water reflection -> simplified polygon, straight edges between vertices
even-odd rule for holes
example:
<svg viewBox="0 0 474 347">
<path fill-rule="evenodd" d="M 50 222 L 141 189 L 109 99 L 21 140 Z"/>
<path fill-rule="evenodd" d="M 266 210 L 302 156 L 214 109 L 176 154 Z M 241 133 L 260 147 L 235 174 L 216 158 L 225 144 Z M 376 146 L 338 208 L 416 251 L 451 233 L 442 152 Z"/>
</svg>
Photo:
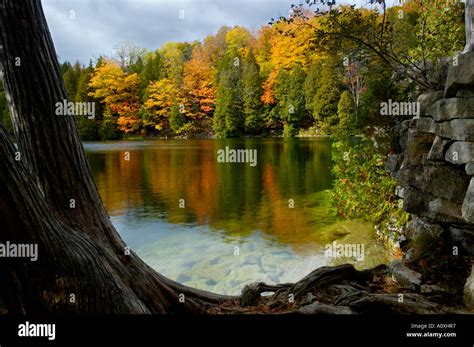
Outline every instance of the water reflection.
<svg viewBox="0 0 474 347">
<path fill-rule="evenodd" d="M 323 244 L 348 237 L 372 245 L 368 250 L 370 264 L 383 262 L 383 251 L 373 239 L 371 226 L 361 222 L 340 223 L 331 215 L 327 197 L 331 188 L 331 143 L 325 139 L 308 139 L 285 141 L 281 139 L 228 139 L 224 140 L 179 140 L 132 142 L 87 143 L 86 148 L 98 189 L 115 225 L 127 243 L 152 266 L 162 273 L 178 281 L 204 289 L 225 293 L 238 293 L 244 284 L 258 280 L 265 280 L 271 283 L 297 280 L 316 267 L 331 263 L 331 259 L 324 258 Z M 257 165 L 253 167 L 247 163 L 217 163 L 217 150 L 228 148 L 257 150 Z"/>
</svg>

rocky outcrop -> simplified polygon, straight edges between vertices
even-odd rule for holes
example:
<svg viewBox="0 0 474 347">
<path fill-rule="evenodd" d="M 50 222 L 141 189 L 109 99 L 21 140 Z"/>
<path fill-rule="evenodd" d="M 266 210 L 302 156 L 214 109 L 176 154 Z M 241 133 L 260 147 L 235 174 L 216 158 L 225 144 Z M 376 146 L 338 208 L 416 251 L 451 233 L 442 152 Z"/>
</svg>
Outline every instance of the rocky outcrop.
<svg viewBox="0 0 474 347">
<path fill-rule="evenodd" d="M 460 256 L 472 262 L 474 254 L 474 52 L 460 55 L 457 66 L 450 67 L 445 90 L 420 95 L 419 100 L 421 113 L 417 116 L 398 125 L 400 154 L 390 154 L 386 167 L 398 182 L 397 195 L 404 200 L 404 209 L 415 217 L 406 229 L 407 239 L 413 240 L 426 236 L 451 243 Z M 465 304 L 474 306 L 474 292 L 473 283 L 474 273 L 472 273 L 464 288 Z M 401 264 L 391 267 L 402 282 L 406 282 L 406 277 L 400 275 Z M 408 281 L 410 285 L 419 285 L 419 281 L 410 272 L 412 281 Z M 413 254 L 412 250 L 407 253 L 408 257 Z"/>
</svg>

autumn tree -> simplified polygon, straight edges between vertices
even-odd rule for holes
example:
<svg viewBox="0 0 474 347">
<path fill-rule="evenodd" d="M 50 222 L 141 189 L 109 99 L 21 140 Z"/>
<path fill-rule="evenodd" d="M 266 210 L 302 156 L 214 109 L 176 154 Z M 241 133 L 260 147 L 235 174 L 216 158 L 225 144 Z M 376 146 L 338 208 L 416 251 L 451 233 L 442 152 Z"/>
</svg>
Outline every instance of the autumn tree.
<svg viewBox="0 0 474 347">
<path fill-rule="evenodd" d="M 144 108 L 146 112 L 143 117 L 142 121 L 145 128 L 151 128 L 157 131 L 162 131 L 169 128 L 169 119 L 171 114 L 171 110 L 174 105 L 176 106 L 179 101 L 180 91 L 170 78 L 163 78 L 158 81 L 151 82 L 147 89 L 147 99 L 144 104 Z"/>
<path fill-rule="evenodd" d="M 434 0 L 416 0 L 405 2 L 398 6 L 387 7 L 386 1 L 376 1 L 379 5 L 378 10 L 352 6 L 345 6 L 341 5 L 328 11 L 323 9 L 316 9 L 311 16 L 317 18 L 317 25 L 309 21 L 308 11 L 303 5 L 296 7 L 292 18 L 284 18 L 283 22 L 295 23 L 295 19 L 304 21 L 304 26 L 312 28 L 314 37 L 314 42 L 318 48 L 324 50 L 328 47 L 339 46 L 346 43 L 360 47 L 366 57 L 376 56 L 394 72 L 412 80 L 422 89 L 441 89 L 444 82 L 442 69 L 446 62 L 446 57 L 452 57 L 461 50 L 464 42 L 464 30 L 463 17 L 464 5 L 459 2 L 446 2 Z M 316 3 L 310 3 L 310 7 Z"/>
<path fill-rule="evenodd" d="M 126 133 L 132 132 L 138 120 L 137 115 L 139 108 L 138 97 L 139 99 L 139 80 L 136 73 L 129 75 L 126 74 L 115 61 L 109 60 L 105 60 L 102 64 L 96 68 L 88 86 L 93 90 L 88 94 L 97 99 L 101 100 L 105 107 L 104 118 L 102 126 L 100 130 L 103 138 L 107 138 L 114 137 L 115 125 L 119 131 Z"/>
<path fill-rule="evenodd" d="M 186 113 L 188 118 L 191 120 L 201 120 L 206 117 L 211 117 L 215 107 L 216 89 L 214 85 L 216 71 L 214 66 L 212 66 L 209 55 L 208 57 L 200 44 L 194 47 L 191 59 L 185 63 L 183 71 L 183 86 L 186 100 L 189 107 Z"/>
</svg>

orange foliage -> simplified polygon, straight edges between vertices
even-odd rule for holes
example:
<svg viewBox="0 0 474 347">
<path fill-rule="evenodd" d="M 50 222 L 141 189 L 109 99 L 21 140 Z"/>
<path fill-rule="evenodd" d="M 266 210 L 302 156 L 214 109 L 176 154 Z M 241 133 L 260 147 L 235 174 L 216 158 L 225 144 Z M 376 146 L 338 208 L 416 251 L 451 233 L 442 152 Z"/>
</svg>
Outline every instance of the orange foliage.
<svg viewBox="0 0 474 347">
<path fill-rule="evenodd" d="M 185 64 L 183 82 L 187 101 L 191 106 L 192 111 L 187 115 L 192 118 L 202 118 L 206 116 L 210 116 L 213 112 L 216 95 L 216 90 L 213 84 L 216 72 L 210 61 L 206 57 L 201 46 L 196 46 L 193 50 L 191 59 Z"/>
<path fill-rule="evenodd" d="M 128 75 L 121 69 L 117 62 L 110 60 L 105 60 L 102 64 L 95 69 L 89 84 L 92 91 L 89 95 L 99 99 L 105 104 L 106 108 L 105 114 L 111 116 L 118 116 L 117 124 L 120 130 L 126 133 L 131 132 L 134 125 L 138 122 L 137 115 L 139 107 L 138 94 L 139 96 L 139 80 L 136 73 Z"/>
</svg>

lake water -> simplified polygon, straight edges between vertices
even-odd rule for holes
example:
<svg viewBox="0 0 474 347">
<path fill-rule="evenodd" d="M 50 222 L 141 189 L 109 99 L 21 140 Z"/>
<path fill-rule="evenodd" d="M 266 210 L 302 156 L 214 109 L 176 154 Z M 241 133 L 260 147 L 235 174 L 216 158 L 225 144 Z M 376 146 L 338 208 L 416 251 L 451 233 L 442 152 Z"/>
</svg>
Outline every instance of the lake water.
<svg viewBox="0 0 474 347">
<path fill-rule="evenodd" d="M 328 139 L 302 139 L 289 141 L 273 138 L 269 139 L 194 140 L 159 140 L 155 141 L 86 143 L 85 147 L 99 191 L 114 224 L 124 240 L 145 262 L 164 275 L 187 285 L 223 294 L 239 294 L 244 285 L 253 282 L 281 283 L 297 281 L 317 267 L 350 262 L 358 268 L 371 267 L 388 261 L 387 253 L 382 244 L 375 239 L 373 226 L 363 221 L 340 221 L 331 214 L 329 200 L 332 186 L 331 167 L 331 145 Z M 227 148 L 232 149 L 257 149 L 257 161 L 255 167 L 248 163 L 222 163 L 217 161 L 218 150 Z M 358 244 L 364 246 L 364 257 L 328 257 L 324 247 L 334 241 L 340 244 Z"/>
</svg>

